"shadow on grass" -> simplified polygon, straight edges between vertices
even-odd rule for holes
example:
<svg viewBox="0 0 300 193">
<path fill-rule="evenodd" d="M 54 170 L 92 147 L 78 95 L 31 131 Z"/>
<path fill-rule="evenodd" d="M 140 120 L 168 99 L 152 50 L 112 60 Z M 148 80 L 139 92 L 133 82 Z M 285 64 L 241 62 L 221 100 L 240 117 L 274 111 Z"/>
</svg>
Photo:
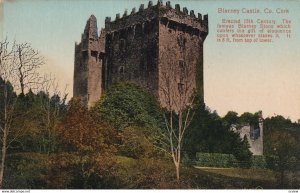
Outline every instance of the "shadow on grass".
<svg viewBox="0 0 300 193">
<path fill-rule="evenodd" d="M 238 170 L 239 169 L 232 169 L 227 170 L 227 176 L 226 173 L 226 169 L 221 172 L 217 172 L 212 168 L 213 172 L 206 169 L 207 170 L 202 169 L 189 167 L 190 168 L 182 168 L 182 180 L 188 180 L 188 179 L 192 182 L 191 187 L 195 188 L 208 189 L 271 189 L 278 188 L 276 180 L 273 176 L 271 178 L 265 179 L 239 177 L 236 175 Z M 240 172 L 247 172 L 243 168 Z M 254 172 L 253 170 L 250 172 Z M 258 171 L 261 173 L 262 171 Z"/>
</svg>

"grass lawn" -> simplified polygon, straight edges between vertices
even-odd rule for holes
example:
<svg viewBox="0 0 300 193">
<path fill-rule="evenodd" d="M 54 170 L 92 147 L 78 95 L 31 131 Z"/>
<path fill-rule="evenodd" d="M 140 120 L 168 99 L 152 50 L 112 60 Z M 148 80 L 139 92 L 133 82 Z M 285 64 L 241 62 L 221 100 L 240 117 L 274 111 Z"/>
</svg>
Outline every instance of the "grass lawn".
<svg viewBox="0 0 300 193">
<path fill-rule="evenodd" d="M 274 171 L 265 169 L 252 169 L 232 168 L 224 168 L 204 167 L 195 167 L 198 169 L 207 172 L 215 174 L 217 174 L 225 176 L 238 178 L 245 179 L 259 180 L 270 181 L 275 182 L 276 180 L 275 176 L 276 174 Z"/>
<path fill-rule="evenodd" d="M 276 172 L 268 170 L 262 169 L 252 169 L 230 168 L 225 168 L 203 167 L 194 167 L 192 168 L 183 168 L 182 173 L 186 175 L 187 178 L 192 179 L 193 183 L 192 186 L 196 188 L 207 189 L 274 189 L 279 188 L 278 183 L 275 178 Z"/>
</svg>

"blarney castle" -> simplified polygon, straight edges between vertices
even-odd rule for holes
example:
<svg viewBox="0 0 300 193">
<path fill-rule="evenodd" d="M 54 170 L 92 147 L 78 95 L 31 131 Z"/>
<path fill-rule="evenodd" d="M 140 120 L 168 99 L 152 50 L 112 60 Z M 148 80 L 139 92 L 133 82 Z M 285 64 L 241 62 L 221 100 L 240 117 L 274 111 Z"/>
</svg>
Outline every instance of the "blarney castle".
<svg viewBox="0 0 300 193">
<path fill-rule="evenodd" d="M 165 5 L 159 0 L 155 6 L 151 0 L 146 7 L 142 3 L 137 12 L 134 7 L 129 14 L 126 9 L 123 15 L 117 14 L 114 22 L 110 17 L 106 17 L 105 22 L 105 28 L 101 29 L 98 36 L 97 23 L 96 18 L 92 15 L 88 20 L 80 43 L 75 45 L 74 85 L 73 90 L 73 96 L 81 98 L 90 107 L 99 99 L 101 95 L 110 85 L 119 81 L 134 83 L 144 88 L 155 95 L 162 106 L 166 106 L 167 101 L 166 91 L 172 91 L 173 98 L 176 97 L 180 100 L 179 94 L 184 93 L 187 99 L 195 89 L 199 92 L 203 101 L 203 44 L 208 32 L 208 16 L 199 14 L 195 15 L 194 11 L 186 8 L 181 9 L 179 4 L 175 4 L 175 9 L 168 1 Z M 174 104 L 178 102 L 176 98 Z"/>
</svg>

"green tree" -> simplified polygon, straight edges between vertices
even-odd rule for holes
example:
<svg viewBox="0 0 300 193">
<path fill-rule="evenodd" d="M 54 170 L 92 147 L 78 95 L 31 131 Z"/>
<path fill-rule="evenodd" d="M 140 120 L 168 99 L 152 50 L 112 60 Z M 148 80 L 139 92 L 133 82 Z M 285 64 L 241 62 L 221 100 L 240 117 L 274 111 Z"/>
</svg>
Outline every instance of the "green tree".
<svg viewBox="0 0 300 193">
<path fill-rule="evenodd" d="M 161 114 L 159 106 L 155 98 L 149 93 L 145 91 L 139 87 L 133 84 L 125 83 L 118 83 L 111 86 L 103 95 L 100 101 L 97 102 L 95 106 L 92 110 L 94 114 L 106 120 L 119 129 L 123 129 L 129 126 L 134 126 L 152 128 L 156 128 L 160 127 L 161 122 L 160 120 Z"/>
<path fill-rule="evenodd" d="M 238 121 L 238 113 L 237 113 L 233 111 L 229 111 L 223 118 L 223 120 L 226 125 L 231 126 L 232 124 L 236 124 Z"/>
<path fill-rule="evenodd" d="M 248 112 L 243 113 L 239 118 L 238 120 L 239 124 L 251 124 L 249 125 L 256 127 L 254 128 L 258 128 L 259 126 L 258 119 L 259 121 L 259 114 L 262 112 L 260 111 L 253 114 Z"/>
<path fill-rule="evenodd" d="M 237 144 L 236 148 L 235 148 L 233 153 L 236 158 L 239 162 L 240 167 L 249 168 L 251 165 L 252 152 L 249 150 L 250 146 L 247 138 L 246 135 L 245 135 L 243 139 L 240 143 Z"/>
<path fill-rule="evenodd" d="M 240 142 L 240 138 L 238 134 L 230 130 L 230 125 L 226 122 L 222 120 L 216 112 L 212 112 L 208 107 L 203 108 L 205 106 L 200 104 L 195 107 L 195 113 L 194 118 L 191 123 L 190 129 L 188 130 L 184 146 L 184 151 L 189 154 L 189 157 L 196 158 L 196 152 L 219 153 L 228 153 L 228 154 L 232 153 L 234 149 Z"/>
<path fill-rule="evenodd" d="M 299 157 L 299 143 L 294 132 L 291 132 L 287 130 L 275 130 L 268 136 L 269 142 L 269 148 L 267 156 L 267 160 L 270 162 L 272 159 L 273 163 L 271 167 L 271 168 L 277 170 L 280 174 L 278 178 L 279 180 L 279 184 L 281 188 L 286 188 L 285 176 L 285 172 L 288 171 L 294 170 L 299 170 L 295 164 L 293 164 L 293 158 L 297 158 L 298 155 Z"/>
</svg>

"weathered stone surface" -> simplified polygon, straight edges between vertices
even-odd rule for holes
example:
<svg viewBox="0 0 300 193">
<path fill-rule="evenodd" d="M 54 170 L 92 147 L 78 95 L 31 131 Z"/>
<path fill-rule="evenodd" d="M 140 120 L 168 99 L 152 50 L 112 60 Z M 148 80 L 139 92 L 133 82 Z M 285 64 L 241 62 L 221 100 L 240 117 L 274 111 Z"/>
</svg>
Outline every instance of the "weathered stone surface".
<svg viewBox="0 0 300 193">
<path fill-rule="evenodd" d="M 173 108 L 175 109 L 185 104 L 186 99 L 192 94 L 193 89 L 197 89 L 203 98 L 203 43 L 208 33 L 208 16 L 196 18 L 193 11 L 189 15 L 186 7 L 182 12 L 178 4 L 177 10 L 171 8 L 170 2 L 167 2 L 166 6 L 161 1 L 156 5 L 149 3 L 145 10 L 142 4 L 138 12 L 132 11 L 130 15 L 125 14 L 121 18 L 119 14 L 114 22 L 109 18 L 105 18 L 105 28 L 100 30 L 100 37 L 98 37 L 96 19 L 93 15 L 87 22 L 81 43 L 75 46 L 74 90 L 74 97 L 83 97 L 89 107 L 93 105 L 95 101 L 99 99 L 103 90 L 107 89 L 109 85 L 119 81 L 133 82 L 141 86 L 154 93 L 160 102 L 162 106 L 166 106 L 167 102 L 166 91 L 166 86 L 171 90 L 176 99 L 175 103 L 182 104 Z M 183 91 L 186 91 L 184 101 L 181 96 Z"/>
<path fill-rule="evenodd" d="M 261 113 L 258 122 L 259 120 L 259 128 L 254 128 L 254 127 L 249 125 L 245 125 L 240 128 L 239 129 L 236 125 L 232 125 L 231 128 L 232 130 L 240 135 L 241 139 L 243 139 L 245 135 L 246 136 L 250 146 L 249 150 L 254 154 L 252 155 L 263 155 L 263 120 L 262 115 Z M 254 129 L 259 131 L 259 133 L 258 135 L 254 137 L 252 132 Z"/>
<path fill-rule="evenodd" d="M 104 43 L 98 38 L 97 27 L 97 22 L 95 16 L 92 15 L 87 22 L 84 32 L 82 36 L 81 44 L 75 45 L 75 54 L 74 75 L 73 94 L 75 97 L 79 97 L 83 99 L 86 103 L 88 107 L 92 106 L 99 98 L 101 95 L 102 87 L 101 82 L 102 84 L 102 65 L 103 59 L 99 58 L 101 47 L 100 42 Z"/>
</svg>

